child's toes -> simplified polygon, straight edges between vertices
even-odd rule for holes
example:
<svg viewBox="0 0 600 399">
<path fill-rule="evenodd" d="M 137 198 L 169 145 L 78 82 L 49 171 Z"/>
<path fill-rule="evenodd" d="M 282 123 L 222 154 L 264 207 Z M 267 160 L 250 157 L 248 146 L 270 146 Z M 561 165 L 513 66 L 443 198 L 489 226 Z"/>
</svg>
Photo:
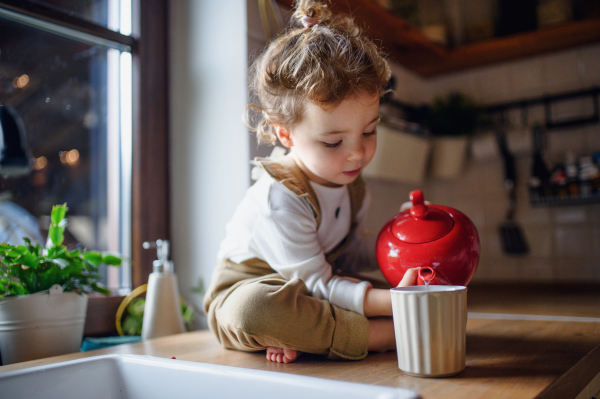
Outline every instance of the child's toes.
<svg viewBox="0 0 600 399">
<path fill-rule="evenodd" d="M 267 349 L 266 356 L 267 360 L 275 362 L 282 362 L 283 356 L 283 350 L 282 348 L 274 347 L 270 347 Z"/>
<path fill-rule="evenodd" d="M 295 350 L 290 349 L 286 349 L 275 347 L 269 347 L 266 352 L 266 356 L 267 360 L 274 362 L 283 363 L 289 363 L 294 361 L 298 357 L 300 353 Z"/>
<path fill-rule="evenodd" d="M 294 350 L 288 349 L 283 349 L 283 361 L 284 363 L 288 363 L 292 362 L 297 358 L 298 354 L 298 352 Z"/>
</svg>

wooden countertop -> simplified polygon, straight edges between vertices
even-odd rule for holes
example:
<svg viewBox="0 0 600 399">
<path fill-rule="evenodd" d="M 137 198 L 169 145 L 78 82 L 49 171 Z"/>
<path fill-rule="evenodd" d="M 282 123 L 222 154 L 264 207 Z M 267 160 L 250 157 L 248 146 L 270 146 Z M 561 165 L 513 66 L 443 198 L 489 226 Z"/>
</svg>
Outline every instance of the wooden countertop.
<svg viewBox="0 0 600 399">
<path fill-rule="evenodd" d="M 587 319 L 572 318 L 568 310 L 569 302 L 563 299 L 564 305 L 548 305 L 547 312 L 537 312 L 545 315 L 558 314 L 558 320 L 552 320 L 518 319 L 514 317 L 494 318 L 484 311 L 505 313 L 498 300 L 490 302 L 495 306 L 485 306 L 485 298 L 494 298 L 493 290 L 470 288 L 469 309 L 471 316 L 467 324 L 467 344 L 466 369 L 457 376 L 449 378 L 419 378 L 406 375 L 398 369 L 396 352 L 371 353 L 365 360 L 352 362 L 330 361 L 318 356 L 304 354 L 295 362 L 287 365 L 268 362 L 263 352 L 245 353 L 223 349 L 209 331 L 200 331 L 160 338 L 143 342 L 37 360 L 0 367 L 0 373 L 79 358 L 113 353 L 140 354 L 185 360 L 289 373 L 368 384 L 407 388 L 417 392 L 424 398 L 575 398 L 600 371 L 600 325 L 597 293 L 588 294 L 593 301 L 588 310 L 576 315 Z M 528 307 L 540 310 L 543 302 L 520 301 L 511 313 L 525 314 Z M 502 295 L 506 302 L 514 302 L 514 296 Z"/>
</svg>

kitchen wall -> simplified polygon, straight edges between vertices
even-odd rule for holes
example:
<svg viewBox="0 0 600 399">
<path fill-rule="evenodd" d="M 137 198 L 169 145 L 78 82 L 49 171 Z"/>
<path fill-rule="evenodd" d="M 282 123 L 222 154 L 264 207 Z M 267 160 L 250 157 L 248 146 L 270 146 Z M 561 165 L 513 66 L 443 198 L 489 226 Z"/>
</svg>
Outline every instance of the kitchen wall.
<svg viewBox="0 0 600 399">
<path fill-rule="evenodd" d="M 473 282 L 507 281 L 550 282 L 600 282 L 600 204 L 559 207 L 534 207 L 530 206 L 526 185 L 531 167 L 530 153 L 526 145 L 516 155 L 518 177 L 517 204 L 517 219 L 522 226 L 531 249 L 529 255 L 521 257 L 503 255 L 498 227 L 504 218 L 508 202 L 503 182 L 502 160 L 495 154 L 481 159 L 471 157 L 462 175 L 453 180 L 439 180 L 427 178 L 424 184 L 419 186 L 393 183 L 371 179 L 368 183 L 374 199 L 371 209 L 369 228 L 372 243 L 382 224 L 395 214 L 399 204 L 408 199 L 408 192 L 417 188 L 423 189 L 427 199 L 433 202 L 455 207 L 468 215 L 478 227 L 482 244 L 480 265 Z M 466 71 L 426 80 L 399 66 L 393 67 L 397 82 L 396 97 L 405 102 L 416 104 L 431 102 L 434 97 L 454 91 L 461 91 L 486 105 L 591 87 L 600 84 L 600 44 L 584 47 Z M 596 124 L 576 128 L 548 132 L 548 161 L 562 162 L 568 150 L 579 156 L 600 150 L 600 126 Z M 520 124 L 518 115 L 510 115 L 513 122 L 513 135 L 524 135 L 522 142 L 529 143 L 529 133 Z M 544 122 L 543 108 L 530 108 L 529 123 Z M 569 104 L 564 112 L 587 111 L 589 102 Z M 476 140 L 483 141 L 481 135 Z"/>
<path fill-rule="evenodd" d="M 246 0 L 229 0 L 211 1 L 181 0 L 170 2 L 170 168 L 171 192 L 170 196 L 172 255 L 179 281 L 180 293 L 200 310 L 202 303 L 202 285 L 208 285 L 215 263 L 219 244 L 225 234 L 225 226 L 246 190 L 249 180 L 249 133 L 240 120 L 241 112 L 247 104 L 247 68 L 248 60 Z M 205 327 L 204 320 L 198 319 L 197 328 Z"/>
</svg>

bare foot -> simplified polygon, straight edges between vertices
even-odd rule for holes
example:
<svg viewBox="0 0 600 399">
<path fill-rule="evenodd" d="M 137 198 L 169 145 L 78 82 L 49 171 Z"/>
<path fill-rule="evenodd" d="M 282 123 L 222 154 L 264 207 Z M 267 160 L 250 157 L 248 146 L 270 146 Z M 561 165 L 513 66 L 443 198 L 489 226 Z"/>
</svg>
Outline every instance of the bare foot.
<svg viewBox="0 0 600 399">
<path fill-rule="evenodd" d="M 289 363 L 294 361 L 299 356 L 301 352 L 296 351 L 291 349 L 287 349 L 275 347 L 270 347 L 267 349 L 266 356 L 267 360 L 280 363 Z"/>
</svg>

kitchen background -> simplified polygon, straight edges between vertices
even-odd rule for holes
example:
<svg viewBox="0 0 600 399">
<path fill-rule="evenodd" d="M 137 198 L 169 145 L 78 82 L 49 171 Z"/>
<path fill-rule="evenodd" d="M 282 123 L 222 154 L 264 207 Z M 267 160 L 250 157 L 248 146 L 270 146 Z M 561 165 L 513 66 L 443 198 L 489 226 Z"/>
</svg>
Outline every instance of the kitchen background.
<svg viewBox="0 0 600 399">
<path fill-rule="evenodd" d="M 200 2 L 171 2 L 171 114 L 172 210 L 173 255 L 182 282 L 209 281 L 219 243 L 224 235 L 224 227 L 250 183 L 250 158 L 270 154 L 271 148 L 257 146 L 255 139 L 239 121 L 248 98 L 246 74 L 249 64 L 265 45 L 265 38 L 257 1 L 249 0 L 215 4 Z M 529 255 L 508 256 L 502 250 L 498 227 L 505 217 L 508 204 L 501 159 L 488 132 L 478 132 L 471 141 L 472 148 L 480 150 L 470 155 L 459 176 L 449 179 L 436 178 L 426 174 L 421 183 L 404 183 L 387 179 L 367 178 L 373 197 L 368 227 L 372 262 L 376 234 L 384 223 L 394 215 L 411 190 L 421 188 L 430 202 L 456 207 L 468 215 L 479 229 L 482 246 L 480 265 L 472 283 L 502 282 L 563 283 L 594 283 L 600 281 L 600 204 L 590 204 L 554 207 L 530 205 L 528 187 L 532 158 L 531 131 L 534 124 L 544 122 L 543 106 L 533 106 L 528 109 L 526 126 L 522 124 L 518 111 L 509 113 L 508 137 L 513 139 L 517 170 L 517 220 L 521 225 L 530 248 Z M 396 83 L 394 98 L 404 103 L 414 105 L 429 104 L 436 98 L 458 90 L 485 106 L 588 88 L 600 85 L 600 45 L 593 44 L 426 78 L 398 64 L 391 63 Z M 545 155 L 549 165 L 563 163 L 570 152 L 578 159 L 600 149 L 600 127 L 596 124 L 547 131 Z M 552 106 L 557 119 L 589 113 L 593 107 L 588 100 L 576 100 Z M 182 292 L 200 305 L 201 298 L 182 283 Z M 282 7 L 283 20 L 290 14 Z"/>
<path fill-rule="evenodd" d="M 545 123 L 544 105 L 526 107 L 526 120 L 522 120 L 520 108 L 505 113 L 509 123 L 507 133 L 510 147 L 516 158 L 517 182 L 517 204 L 516 219 L 521 225 L 530 248 L 529 254 L 523 256 L 505 255 L 498 229 L 505 217 L 509 199 L 504 184 L 503 163 L 492 132 L 478 131 L 471 140 L 473 151 L 460 174 L 451 178 L 440 178 L 427 173 L 416 183 L 405 183 L 413 179 L 382 179 L 377 176 L 389 177 L 389 173 L 372 173 L 373 177 L 367 179 L 373 197 L 368 228 L 372 262 L 375 262 L 374 245 L 379 228 L 397 212 L 400 203 L 409 199 L 409 191 L 420 188 L 431 202 L 458 208 L 471 218 L 479 230 L 482 246 L 480 266 L 473 281 L 589 282 L 600 280 L 600 204 L 551 207 L 530 205 L 528 188 L 532 168 L 533 126 Z M 453 92 L 461 92 L 483 105 L 497 104 L 590 88 L 600 84 L 600 46 L 592 45 L 490 66 L 482 67 L 425 79 L 396 63 L 392 63 L 393 75 L 396 81 L 394 99 L 414 105 L 430 104 L 438 97 L 443 97 Z M 577 159 L 600 150 L 600 125 L 594 123 L 579 127 L 550 130 L 545 135 L 545 157 L 549 165 L 564 164 L 569 153 Z M 462 15 L 462 30 L 454 28 L 455 45 L 488 39 L 494 34 L 493 17 L 498 8 L 497 1 L 450 2 L 449 13 L 461 14 L 461 9 L 470 8 L 470 12 Z M 416 5 L 407 19 L 419 26 L 419 20 L 427 22 L 423 25 L 440 37 L 439 29 L 433 29 L 436 16 L 440 25 L 443 1 L 428 0 L 424 1 L 397 1 L 379 2 L 391 9 Z M 552 107 L 553 118 L 560 120 L 594 113 L 593 97 L 558 103 Z M 538 2 L 538 26 L 551 23 L 548 8 L 565 8 L 565 1 Z M 573 16 L 554 12 L 554 25 Z M 260 15 L 249 18 L 250 31 Z M 262 42 L 255 40 L 255 52 L 260 51 Z M 262 27 L 256 26 L 258 33 L 262 33 Z M 448 44 L 448 39 L 441 39 L 442 43 Z"/>
<path fill-rule="evenodd" d="M 201 309 L 203 289 L 210 280 L 226 225 L 251 182 L 251 158 L 270 154 L 272 148 L 259 145 L 240 119 L 251 97 L 248 91 L 248 69 L 267 41 L 289 19 L 292 0 L 233 0 L 211 1 L 180 0 L 168 3 L 168 13 L 155 12 L 151 15 L 169 15 L 168 36 L 154 26 L 149 32 L 169 39 L 167 67 L 159 40 L 144 36 L 133 39 L 130 1 L 94 0 L 73 3 L 65 0 L 34 1 L 22 4 L 71 12 L 106 29 L 120 32 L 124 43 L 143 43 L 133 57 L 127 44 L 110 48 L 26 23 L 3 2 L 0 30 L 0 103 L 14 107 L 23 120 L 34 163 L 31 173 L 11 177 L 0 175 L 0 204 L 10 206 L 13 202 L 30 213 L 45 237 L 51 204 L 69 203 L 68 245 L 121 252 L 138 260 L 133 269 L 108 267 L 106 281 L 113 292 L 124 295 L 147 279 L 153 253 L 141 250 L 141 241 L 169 237 L 182 295 Z M 427 200 L 461 209 L 476 223 L 483 248 L 474 283 L 593 283 L 600 281 L 600 194 L 584 203 L 559 206 L 531 206 L 529 191 L 534 126 L 545 125 L 548 109 L 554 122 L 588 117 L 593 122 L 544 131 L 543 155 L 550 167 L 586 159 L 600 151 L 598 102 L 600 75 L 600 3 L 596 0 L 348 0 L 331 2 L 332 8 L 350 8 L 363 25 L 385 39 L 395 81 L 391 104 L 380 107 L 384 123 L 379 130 L 379 151 L 364 175 L 373 196 L 366 242 L 373 266 L 376 234 L 384 223 L 396 213 L 412 189 L 423 188 Z M 458 137 L 466 154 L 455 158 L 463 165 L 452 174 L 450 167 L 437 168 L 439 138 L 414 122 L 423 123 L 423 106 L 456 91 L 487 107 L 591 88 L 587 95 L 553 102 L 546 108 L 541 101 L 506 111 L 504 129 L 517 166 L 516 215 L 529 245 L 528 255 L 506 255 L 498 233 L 509 204 L 494 128 L 484 128 L 469 137 Z M 139 76 L 131 73 L 149 42 L 158 56 L 152 64 L 158 85 L 141 85 L 145 89 L 170 88 L 168 112 L 163 110 L 168 96 L 158 94 L 156 102 L 137 101 L 130 90 Z M 137 103 L 146 103 L 143 123 L 133 123 Z M 114 312 L 101 305 L 111 325 Z M 160 166 L 169 148 L 169 168 Z M 558 187 L 565 198 L 571 186 Z M 132 165 L 144 171 L 131 176 Z M 143 140 L 154 142 L 150 149 L 143 144 Z M 169 81 L 159 76 L 169 70 Z M 134 165 L 134 158 L 149 160 Z M 589 183 L 578 186 L 583 194 Z"/>
</svg>

